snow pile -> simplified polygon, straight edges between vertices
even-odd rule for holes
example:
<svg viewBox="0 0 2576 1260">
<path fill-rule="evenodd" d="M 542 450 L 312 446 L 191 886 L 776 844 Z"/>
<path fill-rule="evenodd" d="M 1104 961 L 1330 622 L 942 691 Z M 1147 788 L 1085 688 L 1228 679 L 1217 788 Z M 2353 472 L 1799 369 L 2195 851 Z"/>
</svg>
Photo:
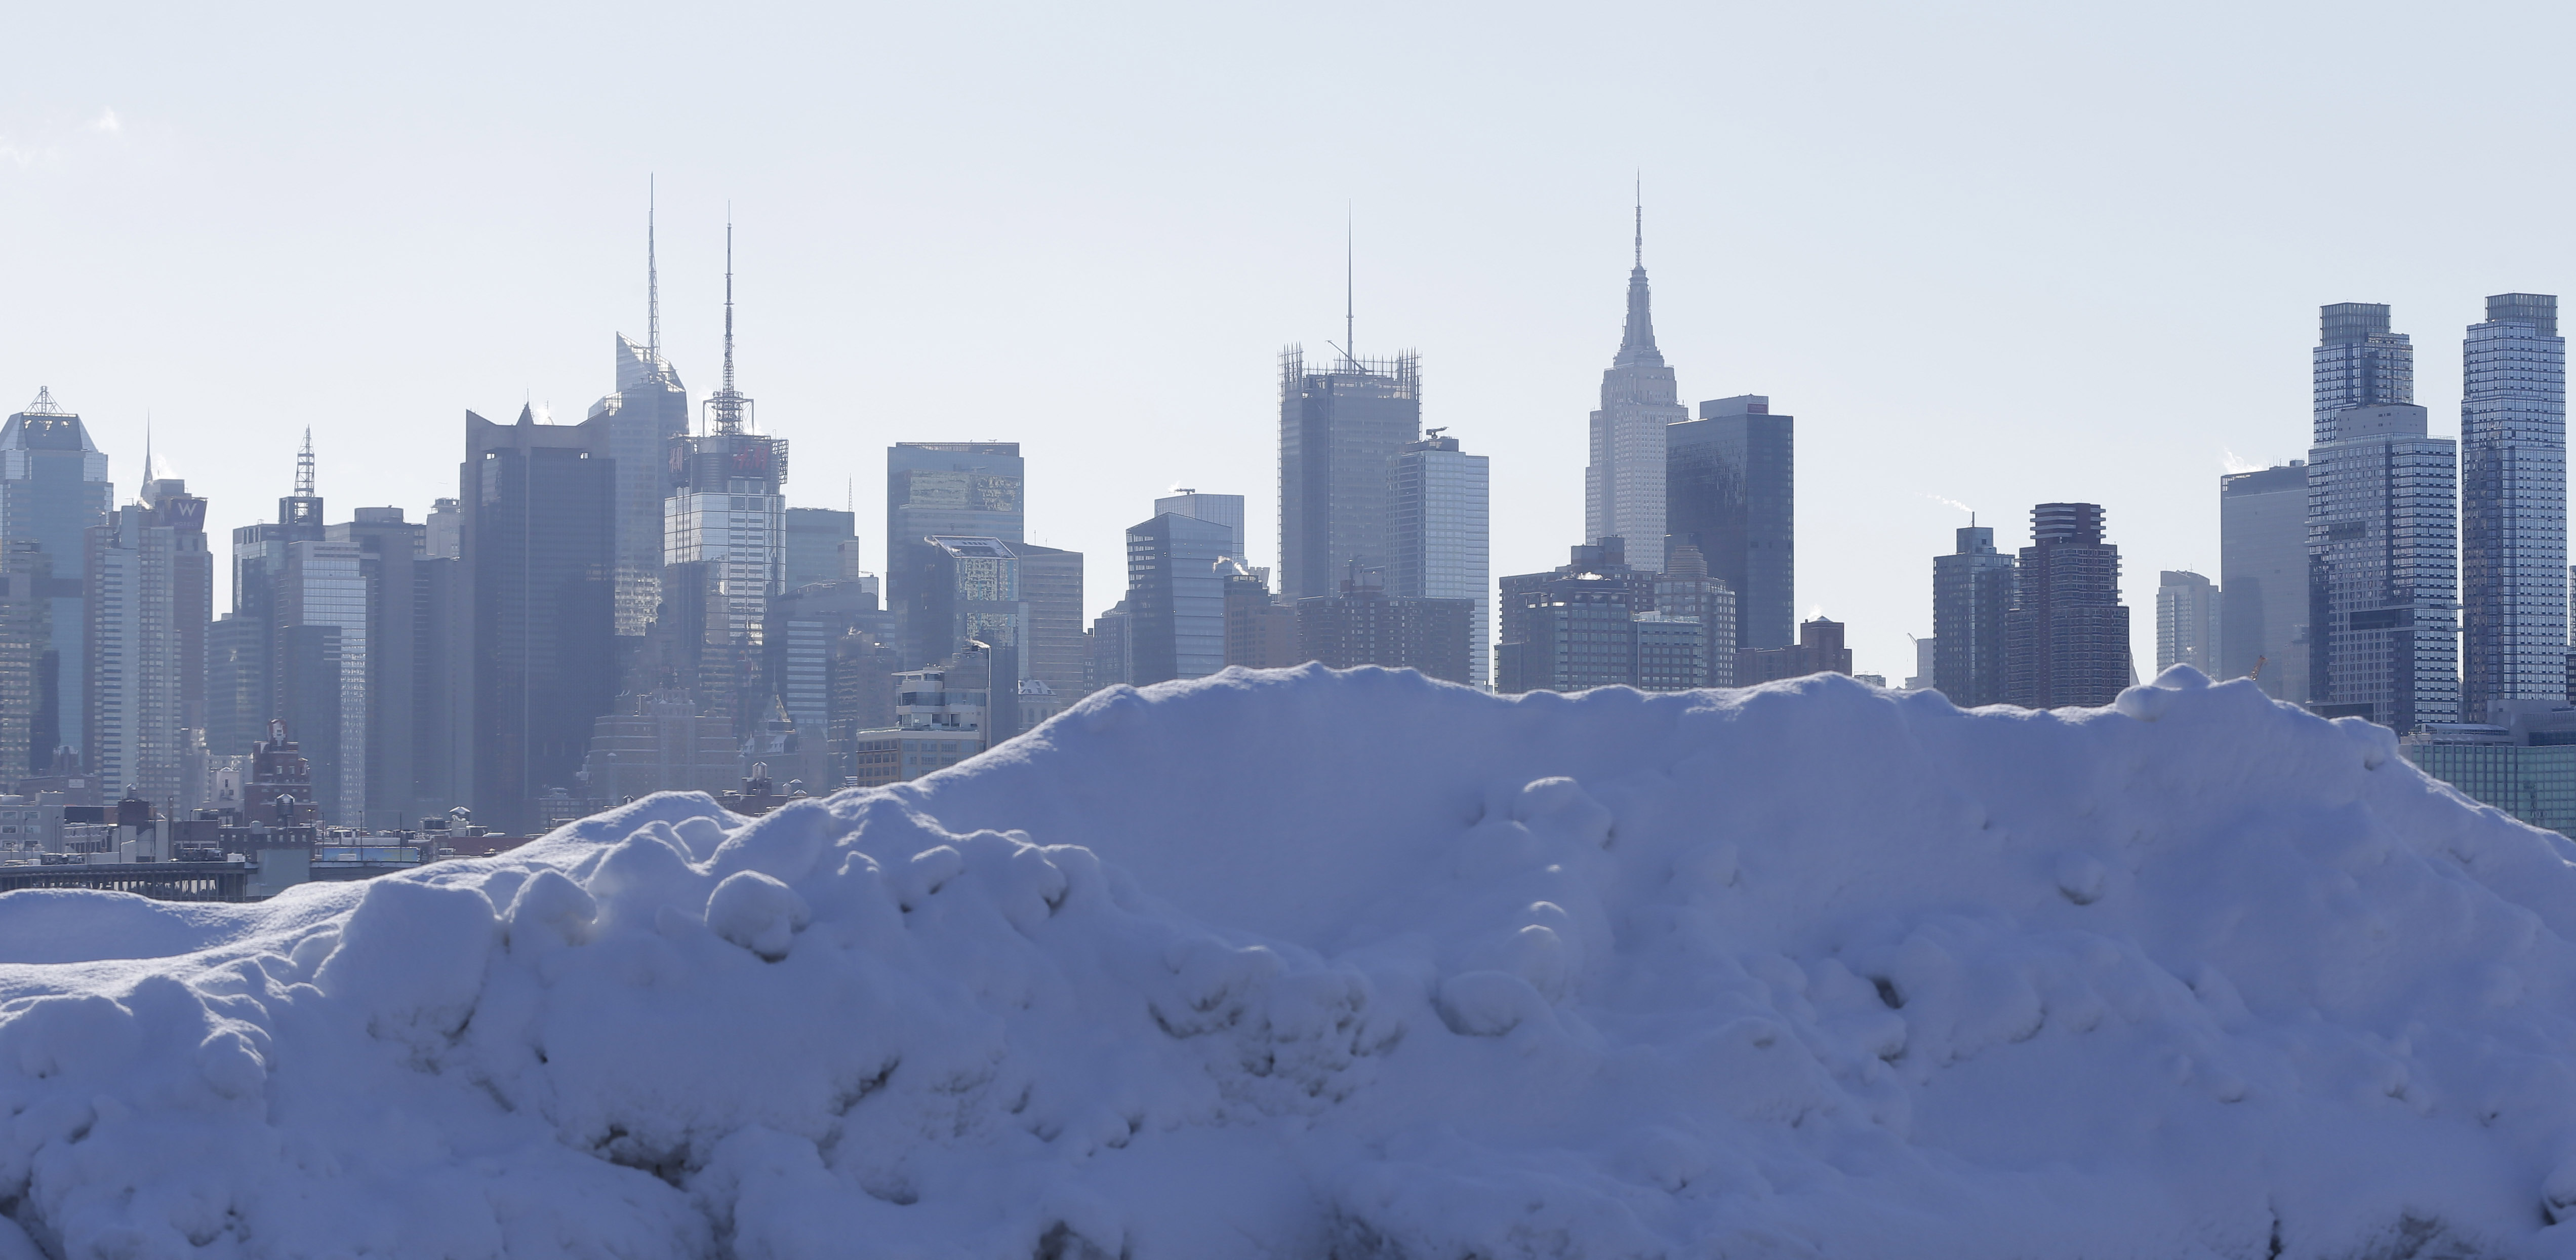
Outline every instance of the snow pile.
<svg viewBox="0 0 2576 1260">
<path fill-rule="evenodd" d="M 1827 677 L 1739 692 L 1500 699 L 1391 672 L 1306 669 L 1096 695 L 1027 740 L 912 787 L 803 804 L 747 825 L 697 796 L 658 796 L 507 855 L 237 908 L 171 907 L 108 894 L 11 894 L 0 911 L 0 1206 L 30 1237 L 0 1236 L 0 1253 L 84 1256 L 1392 1257 L 2367 1257 L 2576 1254 L 2576 1088 L 2576 850 L 2424 780 L 2377 727 L 2316 719 L 2181 669 L 2097 712 L 1971 711 Z"/>
</svg>

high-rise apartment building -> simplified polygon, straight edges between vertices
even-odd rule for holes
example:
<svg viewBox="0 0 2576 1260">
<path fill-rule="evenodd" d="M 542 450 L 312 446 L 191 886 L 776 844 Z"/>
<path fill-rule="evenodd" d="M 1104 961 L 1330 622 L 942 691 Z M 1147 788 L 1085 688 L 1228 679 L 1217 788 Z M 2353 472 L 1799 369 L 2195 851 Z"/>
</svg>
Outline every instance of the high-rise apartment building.
<svg viewBox="0 0 2576 1260">
<path fill-rule="evenodd" d="M 1655 607 L 1663 617 L 1687 619 L 1700 625 L 1703 656 L 1699 669 L 1705 687 L 1737 686 L 1737 595 L 1721 581 L 1709 575 L 1704 559 L 1693 544 L 1677 542 L 1668 545 L 1665 571 L 1654 577 Z"/>
<path fill-rule="evenodd" d="M 1663 617 L 1657 610 L 1657 574 L 1628 565 L 1623 539 L 1605 538 L 1572 548 L 1569 563 L 1547 572 L 1504 576 L 1500 581 L 1500 641 L 1496 648 L 1495 689 L 1506 694 L 1539 690 L 1572 691 L 1619 685 L 1675 689 L 1706 685 L 1704 672 L 1680 673 L 1673 654 L 1686 645 L 1695 659 L 1705 659 L 1705 641 L 1697 624 Z"/>
<path fill-rule="evenodd" d="M 1791 647 L 1795 633 L 1794 416 L 1772 413 L 1767 396 L 1744 395 L 1701 402 L 1698 419 L 1670 425 L 1667 434 L 1666 521 L 1671 542 L 1692 544 L 1701 551 L 1711 574 L 1738 594 L 1740 639 L 1746 649 Z"/>
<path fill-rule="evenodd" d="M 2308 467 L 2305 460 L 2265 469 L 2224 475 L 2221 480 L 2220 630 L 2217 679 L 2253 678 L 2272 697 L 2301 705 L 2309 699 Z"/>
<path fill-rule="evenodd" d="M 499 425 L 467 412 L 466 460 L 461 469 L 463 575 L 459 646 L 471 659 L 469 703 L 458 725 L 459 761 L 477 822 L 506 831 L 524 830 L 537 818 L 532 802 L 552 787 L 572 787 L 596 718 L 611 710 L 618 684 L 615 645 L 616 491 L 613 450 L 604 418 L 573 425 L 540 425 L 524 407 L 516 424 Z"/>
<path fill-rule="evenodd" d="M 1689 411 L 1679 403 L 1676 377 L 1655 344 L 1647 274 L 1642 265 L 1642 212 L 1640 208 L 1635 260 L 1628 280 L 1626 320 L 1621 345 L 1602 381 L 1599 407 L 1589 418 L 1589 463 L 1586 470 L 1586 538 L 1625 538 L 1632 565 L 1649 573 L 1662 569 L 1667 519 L 1667 428 L 1689 419 Z"/>
<path fill-rule="evenodd" d="M 616 336 L 614 368 L 615 391 L 592 404 L 586 419 L 605 419 L 617 472 L 617 634 L 623 638 L 642 636 L 658 614 L 662 571 L 665 561 L 665 503 L 672 481 L 666 455 L 690 430 L 688 392 L 661 350 L 653 209 L 648 203 L 648 336 L 641 346 L 621 334 Z M 437 552 L 435 537 L 430 555 L 451 554 Z"/>
<path fill-rule="evenodd" d="M 1388 556 L 1387 460 L 1420 436 L 1420 385 L 1418 357 L 1409 351 L 1383 360 L 1340 355 L 1331 366 L 1309 369 L 1301 346 L 1291 346 L 1282 352 L 1279 478 L 1279 594 L 1286 600 L 1333 594 L 1352 561 L 1382 565 Z"/>
<path fill-rule="evenodd" d="M 1125 606 L 1130 619 L 1129 680 L 1138 685 L 1208 676 L 1224 668 L 1226 647 L 1225 582 L 1236 570 L 1226 562 L 1235 531 L 1220 523 L 1164 512 L 1126 530 L 1128 590 Z"/>
<path fill-rule="evenodd" d="M 2158 671 L 2179 664 L 2189 665 L 2210 677 L 2218 677 L 2218 653 L 2222 592 L 2205 576 L 2191 571 L 2161 571 L 2157 599 Z"/>
<path fill-rule="evenodd" d="M 1930 683 L 1958 707 L 1971 708 L 2007 702 L 2009 683 L 2007 625 L 2016 594 L 2016 557 L 1996 550 L 1993 527 L 1971 526 L 1958 528 L 1954 553 L 1934 557 L 1934 660 Z"/>
<path fill-rule="evenodd" d="M 1473 604 L 1466 647 L 1468 675 L 1460 681 L 1490 689 L 1492 607 L 1489 550 L 1489 457 L 1464 453 L 1458 440 L 1433 428 L 1422 440 L 1405 444 L 1388 462 L 1389 549 L 1388 594 L 1401 599 L 1469 599 Z"/>
<path fill-rule="evenodd" d="M 2511 293 L 2487 297 L 2486 321 L 2468 327 L 2465 343 L 2459 455 L 2462 708 L 2464 720 L 2488 721 L 2488 705 L 2502 701 L 2563 701 L 2567 688 L 2567 550 L 2565 400 L 2565 340 L 2557 334 L 2556 301 L 2553 295 Z"/>
<path fill-rule="evenodd" d="M 1846 645 L 1846 625 L 1820 616 L 1800 623 L 1798 644 L 1782 648 L 1748 649 L 1741 653 L 1738 668 L 1739 685 L 1748 686 L 1824 673 L 1853 674 L 1853 654 Z"/>
<path fill-rule="evenodd" d="M 2304 471 L 2307 490 L 2307 705 L 2328 716 L 2359 716 L 2406 732 L 2425 722 L 2454 722 L 2461 716 L 2458 630 L 2457 453 L 2452 441 L 2430 438 L 2427 412 L 2412 403 L 2412 347 L 2406 335 L 2392 332 L 2386 305 L 2346 302 L 2321 308 L 2321 342 L 2314 353 L 2314 442 Z"/>
<path fill-rule="evenodd" d="M 887 448 L 886 602 L 894 612 L 907 667 L 930 664 L 947 656 L 946 623 L 928 615 L 924 607 L 936 582 L 930 536 L 986 537 L 1016 544 L 1024 539 L 1024 465 L 1017 442 L 949 442 L 941 443 L 899 443 Z"/>
<path fill-rule="evenodd" d="M 13 780 L 28 772 L 40 757 L 49 760 L 58 743 L 59 697 L 54 691 L 50 558 L 37 541 L 0 541 L 0 776 Z"/>
<path fill-rule="evenodd" d="M 2118 548 L 2104 541 L 2104 512 L 2098 504 L 2045 502 L 2032 509 L 2032 545 L 2021 549 L 2016 572 L 2014 606 L 2006 618 L 2006 702 L 2032 709 L 2110 705 L 2131 679 L 2128 610 L 2120 601 Z"/>
<path fill-rule="evenodd" d="M 81 699 L 87 672 L 86 622 L 82 599 L 86 529 L 104 523 L 114 501 L 106 457 L 92 442 L 79 415 L 59 407 L 49 391 L 41 388 L 33 403 L 0 426 L 0 540 L 37 543 L 49 558 L 51 583 L 48 587 L 52 673 L 44 686 L 55 695 L 59 716 L 55 737 L 61 746 L 77 751 L 86 747 L 86 709 Z M 54 758 L 50 747 L 27 769 L 43 770 Z"/>
</svg>

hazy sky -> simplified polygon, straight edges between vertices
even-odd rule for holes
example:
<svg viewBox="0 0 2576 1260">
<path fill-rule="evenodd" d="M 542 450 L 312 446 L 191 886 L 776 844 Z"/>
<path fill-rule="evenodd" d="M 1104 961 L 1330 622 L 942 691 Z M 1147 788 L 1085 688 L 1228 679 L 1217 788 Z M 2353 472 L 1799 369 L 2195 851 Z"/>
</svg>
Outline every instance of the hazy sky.
<svg viewBox="0 0 2576 1260">
<path fill-rule="evenodd" d="M 1173 484 L 1249 496 L 1255 561 L 1275 561 L 1277 352 L 1341 337 L 1344 211 L 1356 207 L 1359 349 L 1422 353 L 1426 418 L 1493 459 L 1497 575 L 1557 565 L 1580 532 L 1586 419 L 1620 334 L 1633 174 L 1642 168 L 1658 335 L 1687 401 L 1758 392 L 1798 419 L 1799 605 L 1849 622 L 1861 671 L 1911 673 L 1907 633 L 1930 634 L 1930 562 L 1972 506 L 2018 547 L 2035 501 L 2100 500 L 2121 546 L 2141 668 L 2152 663 L 2156 571 L 2217 566 L 2217 476 L 2302 455 L 2318 304 L 2392 302 L 2438 434 L 2456 434 L 2459 335 L 2489 292 L 2569 289 L 2569 8 L 2538 5 L 1654 5 L 1650 6 L 523 6 L 12 6 L 0 85 L 0 412 L 50 386 L 110 451 L 121 499 L 135 492 L 147 415 L 162 459 L 211 499 L 214 530 L 271 517 L 310 425 L 332 514 L 454 495 L 464 409 L 506 421 L 528 400 L 571 422 L 610 386 L 612 334 L 643 335 L 645 185 L 659 176 L 665 350 L 696 394 L 718 384 L 723 220 L 737 221 L 738 373 L 766 428 L 793 441 L 791 504 L 856 507 L 872 568 L 883 556 L 883 448 L 893 440 L 1018 439 L 1030 461 L 1029 539 L 1086 552 L 1093 612 L 1122 594 L 1122 532 Z"/>
</svg>

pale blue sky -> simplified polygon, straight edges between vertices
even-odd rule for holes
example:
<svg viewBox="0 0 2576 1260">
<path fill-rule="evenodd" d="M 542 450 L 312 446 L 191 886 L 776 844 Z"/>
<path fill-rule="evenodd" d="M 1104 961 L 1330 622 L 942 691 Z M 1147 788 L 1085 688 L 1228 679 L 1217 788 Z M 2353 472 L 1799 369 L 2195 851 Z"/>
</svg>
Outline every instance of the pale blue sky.
<svg viewBox="0 0 2576 1260">
<path fill-rule="evenodd" d="M 794 441 L 792 503 L 838 507 L 851 480 L 872 565 L 882 553 L 882 448 L 894 439 L 1017 438 L 1031 461 L 1030 538 L 1087 552 L 1093 611 L 1123 587 L 1120 532 L 1173 483 L 1250 496 L 1254 559 L 1274 559 L 1276 351 L 1340 336 L 1343 211 L 1357 206 L 1360 349 L 1422 352 L 1427 417 L 1494 459 L 1497 574 L 1553 566 L 1579 534 L 1586 416 L 1620 332 L 1632 173 L 1643 167 L 1659 337 L 1688 401 L 1753 391 L 1800 418 L 1799 604 L 1850 622 L 1861 670 L 1909 674 L 1908 633 L 1930 633 L 1930 561 L 1972 504 L 2016 546 L 2034 501 L 2100 500 L 2124 554 L 2140 659 L 2151 663 L 2155 571 L 2217 565 L 2216 480 L 2229 458 L 2260 465 L 2302 455 L 2317 304 L 2384 300 L 2418 346 L 2418 400 L 2455 433 L 2459 334 L 2492 291 L 2568 291 L 2568 12 L 2563 6 L 2191 5 L 1203 6 L 630 6 L 13 7 L 0 86 L 0 410 L 50 385 L 112 452 L 121 497 L 137 486 L 144 419 L 223 529 L 271 514 L 309 424 L 332 512 L 453 495 L 463 409 L 505 420 L 528 398 L 570 421 L 609 386 L 611 334 L 642 335 L 644 184 L 659 174 L 666 349 L 695 392 L 717 384 L 724 207 L 738 221 L 739 372 L 767 427 Z"/>
</svg>

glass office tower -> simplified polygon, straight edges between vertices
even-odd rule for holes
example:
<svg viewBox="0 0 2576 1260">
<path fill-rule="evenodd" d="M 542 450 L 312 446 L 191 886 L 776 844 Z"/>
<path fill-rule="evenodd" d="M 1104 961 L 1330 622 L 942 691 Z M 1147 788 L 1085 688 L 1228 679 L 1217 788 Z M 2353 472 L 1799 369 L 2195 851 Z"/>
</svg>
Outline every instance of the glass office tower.
<svg viewBox="0 0 2576 1260">
<path fill-rule="evenodd" d="M 1420 435 L 1420 383 L 1417 357 L 1409 351 L 1384 360 L 1346 356 L 1310 371 L 1300 346 L 1282 352 L 1279 477 L 1280 595 L 1286 600 L 1335 594 L 1352 561 L 1381 565 L 1388 558 L 1387 460 Z"/>
<path fill-rule="evenodd" d="M 894 611 L 907 669 L 928 666 L 948 655 L 945 626 L 929 616 L 924 606 L 936 586 L 936 561 L 927 539 L 933 535 L 987 537 L 1014 544 L 1024 540 L 1024 465 L 1017 442 L 897 443 L 887 449 L 887 606 Z"/>
<path fill-rule="evenodd" d="M 2307 538 L 2308 468 L 2302 460 L 2263 470 L 2223 475 L 2221 483 L 2221 542 L 2219 667 L 2214 679 L 2253 678 L 2268 695 L 2296 704 L 2309 700 L 2309 615 Z"/>
<path fill-rule="evenodd" d="M 1738 593 L 1740 646 L 1750 649 L 1783 649 L 1796 643 L 1794 492 L 1794 416 L 1772 413 L 1767 396 L 1744 395 L 1700 403 L 1699 419 L 1670 425 L 1667 435 L 1666 528 L 1672 542 L 1698 546 L 1711 575 Z"/>
<path fill-rule="evenodd" d="M 1389 594 L 1395 598 L 1468 599 L 1475 602 L 1469 625 L 1467 681 L 1480 688 L 1490 687 L 1492 612 L 1489 549 L 1489 457 L 1463 453 L 1458 440 L 1434 430 L 1423 440 L 1405 445 L 1388 463 L 1388 480 L 1391 561 Z"/>
<path fill-rule="evenodd" d="M 49 614 L 53 669 L 42 685 L 54 699 L 58 716 L 54 737 L 62 745 L 79 751 L 86 746 L 83 690 L 87 659 L 82 591 L 84 530 L 105 523 L 113 500 L 106 457 L 92 442 L 79 415 L 60 408 L 48 390 L 40 390 L 34 402 L 0 426 L 0 539 L 39 543 L 50 562 Z M 35 770 L 51 761 L 53 748 L 37 751 Z"/>
<path fill-rule="evenodd" d="M 2487 298 L 2487 319 L 2466 331 L 2459 453 L 2462 716 L 2471 722 L 2490 722 L 2489 705 L 2500 701 L 2564 702 L 2567 678 L 2565 340 L 2556 333 L 2555 296 L 2511 292 Z"/>
</svg>

